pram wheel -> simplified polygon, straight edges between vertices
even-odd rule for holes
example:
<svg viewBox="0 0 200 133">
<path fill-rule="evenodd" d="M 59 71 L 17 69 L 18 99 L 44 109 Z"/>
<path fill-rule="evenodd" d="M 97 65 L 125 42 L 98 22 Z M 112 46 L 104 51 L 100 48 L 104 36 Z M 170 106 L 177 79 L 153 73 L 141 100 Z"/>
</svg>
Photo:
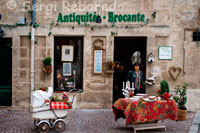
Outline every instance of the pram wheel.
<svg viewBox="0 0 200 133">
<path fill-rule="evenodd" d="M 34 125 L 37 129 L 38 126 L 36 125 L 38 124 L 38 120 L 34 119 Z"/>
<path fill-rule="evenodd" d="M 41 122 L 43 123 L 40 123 L 38 127 L 38 131 L 41 133 L 47 133 L 49 129 L 49 125 L 45 122 Z"/>
<path fill-rule="evenodd" d="M 55 124 L 55 130 L 58 132 L 63 132 L 65 129 L 65 123 L 64 122 L 59 120 L 59 122 L 58 120 Z"/>
</svg>

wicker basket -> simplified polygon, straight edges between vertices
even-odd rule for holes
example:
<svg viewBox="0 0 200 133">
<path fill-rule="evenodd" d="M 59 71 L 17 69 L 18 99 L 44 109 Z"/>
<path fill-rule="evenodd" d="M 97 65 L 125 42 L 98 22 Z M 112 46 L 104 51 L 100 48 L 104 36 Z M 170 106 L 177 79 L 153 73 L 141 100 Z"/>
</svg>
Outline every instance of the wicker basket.
<svg viewBox="0 0 200 133">
<path fill-rule="evenodd" d="M 44 65 L 42 70 L 44 70 L 42 71 L 48 74 L 51 74 L 52 70 L 52 65 L 50 66 Z"/>
<path fill-rule="evenodd" d="M 185 120 L 186 120 L 186 116 L 187 110 L 182 110 L 178 109 L 178 120 L 182 121 Z"/>
</svg>

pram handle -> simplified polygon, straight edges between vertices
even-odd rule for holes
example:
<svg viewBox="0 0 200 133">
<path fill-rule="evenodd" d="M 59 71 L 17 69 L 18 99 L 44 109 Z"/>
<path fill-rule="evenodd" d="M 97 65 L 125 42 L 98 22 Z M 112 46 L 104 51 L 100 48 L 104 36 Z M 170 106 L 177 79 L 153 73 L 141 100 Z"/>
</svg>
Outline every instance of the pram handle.
<svg viewBox="0 0 200 133">
<path fill-rule="evenodd" d="M 82 92 L 82 90 L 79 90 L 75 92 L 72 99 L 72 104 L 73 104 L 75 96 L 78 92 Z M 68 92 L 69 93 L 71 92 L 76 89 L 73 89 Z"/>
<path fill-rule="evenodd" d="M 73 89 L 68 92 L 69 93 L 70 93 L 74 90 L 76 89 Z"/>
</svg>

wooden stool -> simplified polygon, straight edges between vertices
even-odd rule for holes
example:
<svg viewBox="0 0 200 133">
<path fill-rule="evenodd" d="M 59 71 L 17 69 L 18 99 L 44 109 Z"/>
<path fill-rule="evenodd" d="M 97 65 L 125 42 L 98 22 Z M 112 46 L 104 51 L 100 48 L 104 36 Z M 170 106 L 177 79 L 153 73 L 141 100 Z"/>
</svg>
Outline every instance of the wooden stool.
<svg viewBox="0 0 200 133">
<path fill-rule="evenodd" d="M 134 133 L 136 133 L 137 130 L 142 130 L 155 129 L 160 129 L 164 128 L 166 130 L 164 131 L 168 131 L 166 129 L 166 125 L 163 123 L 148 123 L 144 124 L 139 124 L 133 125 Z"/>
</svg>

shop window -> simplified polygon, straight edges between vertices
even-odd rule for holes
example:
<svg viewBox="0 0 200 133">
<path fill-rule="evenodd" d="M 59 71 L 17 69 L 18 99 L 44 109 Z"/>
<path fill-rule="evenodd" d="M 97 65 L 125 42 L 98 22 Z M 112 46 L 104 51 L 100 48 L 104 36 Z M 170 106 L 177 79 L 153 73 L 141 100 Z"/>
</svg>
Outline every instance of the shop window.
<svg viewBox="0 0 200 133">
<path fill-rule="evenodd" d="M 200 41 L 200 32 L 193 32 L 193 41 L 198 41 L 196 42 Z"/>
<path fill-rule="evenodd" d="M 83 84 L 83 38 L 81 37 L 55 37 L 54 48 L 54 91 L 69 91 L 72 89 L 78 90 L 82 90 Z"/>
</svg>

